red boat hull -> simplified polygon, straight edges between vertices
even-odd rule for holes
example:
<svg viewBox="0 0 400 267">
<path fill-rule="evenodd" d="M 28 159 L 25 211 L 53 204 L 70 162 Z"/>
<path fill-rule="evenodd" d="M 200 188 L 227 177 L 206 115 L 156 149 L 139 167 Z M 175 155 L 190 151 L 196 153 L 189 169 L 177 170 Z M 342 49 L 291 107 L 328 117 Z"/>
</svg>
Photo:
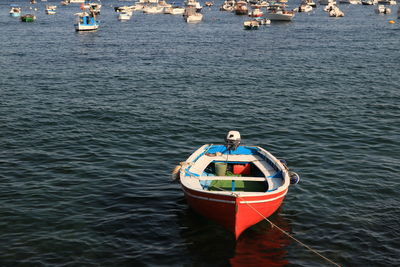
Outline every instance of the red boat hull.
<svg viewBox="0 0 400 267">
<path fill-rule="evenodd" d="M 287 189 L 274 194 L 266 194 L 259 196 L 243 196 L 225 195 L 213 194 L 192 190 L 182 185 L 188 204 L 197 212 L 202 215 L 219 223 L 233 233 L 236 239 L 237 239 L 244 230 L 266 218 L 273 214 L 281 205 L 287 192 Z"/>
</svg>

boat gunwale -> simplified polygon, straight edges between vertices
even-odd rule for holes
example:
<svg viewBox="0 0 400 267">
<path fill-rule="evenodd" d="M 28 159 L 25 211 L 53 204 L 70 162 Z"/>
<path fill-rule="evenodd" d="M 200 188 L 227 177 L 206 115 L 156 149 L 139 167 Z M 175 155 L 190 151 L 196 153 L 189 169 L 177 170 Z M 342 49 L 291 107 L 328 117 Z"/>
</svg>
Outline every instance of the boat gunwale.
<svg viewBox="0 0 400 267">
<path fill-rule="evenodd" d="M 243 147 L 256 148 L 260 154 L 264 154 L 265 157 L 275 164 L 278 169 L 277 171 L 282 171 L 282 175 L 283 183 L 273 191 L 259 192 L 252 192 L 230 191 L 209 191 L 202 188 L 195 188 L 190 184 L 192 184 L 190 179 L 194 179 L 199 180 L 196 176 L 192 175 L 186 176 L 186 168 L 190 168 L 192 164 L 204 155 L 214 144 L 205 144 L 199 148 L 193 153 L 189 156 L 187 160 L 184 162 L 179 174 L 181 184 L 185 187 L 194 191 L 210 195 L 219 196 L 246 197 L 254 197 L 271 196 L 286 191 L 286 193 L 290 184 L 290 179 L 287 167 L 279 160 L 264 148 L 257 146 L 245 146 Z M 267 179 L 269 177 L 259 177 Z M 210 176 L 210 180 L 212 180 L 212 176 Z"/>
</svg>

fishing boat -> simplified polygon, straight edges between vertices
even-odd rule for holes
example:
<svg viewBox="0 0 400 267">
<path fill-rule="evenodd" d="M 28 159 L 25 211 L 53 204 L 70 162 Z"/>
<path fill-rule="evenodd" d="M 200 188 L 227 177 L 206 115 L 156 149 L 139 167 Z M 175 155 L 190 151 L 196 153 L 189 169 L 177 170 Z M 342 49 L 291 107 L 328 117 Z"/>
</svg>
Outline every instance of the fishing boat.
<svg viewBox="0 0 400 267">
<path fill-rule="evenodd" d="M 378 1 L 376 0 L 362 0 L 361 3 L 363 5 L 374 5 L 378 3 Z"/>
<path fill-rule="evenodd" d="M 21 7 L 20 7 L 17 5 L 11 5 L 10 11 L 9 12 L 10 16 L 15 17 L 19 17 L 21 14 Z"/>
<path fill-rule="evenodd" d="M 87 2 L 89 3 L 83 4 L 84 8 L 88 9 L 95 14 L 99 15 L 101 10 L 102 5 L 99 3 L 91 2 Z"/>
<path fill-rule="evenodd" d="M 249 14 L 250 17 L 261 17 L 265 14 L 261 11 L 261 7 L 259 6 L 254 6 L 254 7 Z"/>
<path fill-rule="evenodd" d="M 32 14 L 28 14 L 21 16 L 21 21 L 24 22 L 34 22 L 36 20 L 36 16 Z"/>
<path fill-rule="evenodd" d="M 200 3 L 198 1 L 194 0 L 186 0 L 184 3 L 185 7 L 188 8 L 193 7 L 195 8 L 197 13 L 200 13 L 202 9 L 202 7 Z"/>
<path fill-rule="evenodd" d="M 200 214 L 219 223 L 233 233 L 234 237 L 238 239 L 241 233 L 248 228 L 273 214 L 281 205 L 288 191 L 289 185 L 299 182 L 299 176 L 295 173 L 289 171 L 285 163 L 274 156 L 266 150 L 258 146 L 240 145 L 241 140 L 240 133 L 236 131 L 230 131 L 226 137 L 224 145 L 205 144 L 198 149 L 183 162 L 174 169 L 172 176 L 179 180 L 186 199 L 190 207 Z"/>
<path fill-rule="evenodd" d="M 305 0 L 306 3 L 310 6 L 314 8 L 316 7 L 316 3 L 312 0 Z"/>
<path fill-rule="evenodd" d="M 119 12 L 118 15 L 118 20 L 123 21 L 127 21 L 131 19 L 133 12 L 131 11 L 122 11 L 124 12 Z"/>
<path fill-rule="evenodd" d="M 230 12 L 234 10 L 235 6 L 235 1 L 233 0 L 225 0 L 223 4 L 220 6 L 220 10 L 223 11 L 228 11 Z"/>
<path fill-rule="evenodd" d="M 46 5 L 45 13 L 49 15 L 55 15 L 56 13 L 57 6 L 55 5 Z"/>
<path fill-rule="evenodd" d="M 244 21 L 244 24 L 243 22 L 244 29 L 249 30 L 255 30 L 259 29 L 260 23 L 258 21 L 254 20 L 247 20 L 249 21 Z"/>
<path fill-rule="evenodd" d="M 61 1 L 60 3 L 62 6 L 66 6 L 70 4 L 70 1 L 68 0 L 63 0 L 65 1 Z"/>
<path fill-rule="evenodd" d="M 290 21 L 294 18 L 295 14 L 295 12 L 285 10 L 285 5 L 283 4 L 273 4 L 275 5 L 271 5 L 267 11 L 266 15 L 266 19 L 267 18 L 272 21 Z"/>
<path fill-rule="evenodd" d="M 197 23 L 201 21 L 202 21 L 203 15 L 197 11 L 196 7 L 192 6 L 190 6 L 185 8 L 185 11 L 183 15 L 184 18 L 187 23 Z"/>
<path fill-rule="evenodd" d="M 238 15 L 247 15 L 248 13 L 248 11 L 247 2 L 243 1 L 238 1 L 234 7 L 235 14 Z"/>
<path fill-rule="evenodd" d="M 344 17 L 344 13 L 336 6 L 334 6 L 328 13 L 330 17 Z"/>
<path fill-rule="evenodd" d="M 74 26 L 75 26 L 76 31 L 92 31 L 97 30 L 99 26 L 99 22 L 96 19 L 97 17 L 95 13 L 90 11 L 91 10 L 87 11 L 81 6 L 82 10 L 82 12 L 74 14 L 77 16 L 76 22 Z"/>
<path fill-rule="evenodd" d="M 164 12 L 164 7 L 157 5 L 150 5 L 143 8 L 143 13 L 152 14 L 160 14 Z"/>
<path fill-rule="evenodd" d="M 313 7 L 309 5 L 306 1 L 302 1 L 299 7 L 297 8 L 297 12 L 311 12 L 313 9 Z"/>
<path fill-rule="evenodd" d="M 178 6 L 171 6 L 173 7 L 165 8 L 164 9 L 164 14 L 181 15 L 183 15 L 185 11 L 185 8 Z"/>
<path fill-rule="evenodd" d="M 377 5 L 379 6 L 375 9 L 375 13 L 380 14 L 389 14 L 391 13 L 391 9 L 387 7 L 386 7 L 383 5 Z"/>
<path fill-rule="evenodd" d="M 195 12 L 197 13 L 194 13 L 185 17 L 186 22 L 189 23 L 197 23 L 201 21 L 202 21 L 203 15 L 201 13 Z"/>
</svg>

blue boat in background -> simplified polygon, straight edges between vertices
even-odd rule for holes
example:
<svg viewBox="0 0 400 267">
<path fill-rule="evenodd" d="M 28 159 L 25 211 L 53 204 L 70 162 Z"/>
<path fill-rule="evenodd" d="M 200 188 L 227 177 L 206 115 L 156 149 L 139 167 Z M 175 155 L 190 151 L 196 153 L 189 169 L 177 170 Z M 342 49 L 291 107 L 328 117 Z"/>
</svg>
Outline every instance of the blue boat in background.
<svg viewBox="0 0 400 267">
<path fill-rule="evenodd" d="M 97 30 L 99 26 L 99 22 L 96 20 L 97 16 L 95 12 L 91 9 L 90 8 L 87 12 L 86 9 L 83 5 L 81 6 L 82 12 L 74 14 L 77 16 L 77 20 L 75 24 L 75 27 L 76 31 L 92 31 Z"/>
</svg>

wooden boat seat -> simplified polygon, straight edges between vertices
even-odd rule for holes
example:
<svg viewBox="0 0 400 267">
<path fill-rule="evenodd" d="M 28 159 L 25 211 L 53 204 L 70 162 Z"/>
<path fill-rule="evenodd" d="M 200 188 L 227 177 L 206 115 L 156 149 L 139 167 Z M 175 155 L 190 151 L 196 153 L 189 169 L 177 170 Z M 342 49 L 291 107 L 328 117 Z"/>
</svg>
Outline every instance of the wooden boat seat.
<svg viewBox="0 0 400 267">
<path fill-rule="evenodd" d="M 230 155 L 212 156 L 204 155 L 197 160 L 190 169 L 190 172 L 201 175 L 206 168 L 211 162 L 215 161 L 219 161 L 223 162 L 228 160 L 228 162 L 243 162 L 245 163 L 250 162 L 254 164 L 266 177 L 270 176 L 276 173 L 276 170 L 259 156 L 257 155 Z"/>
</svg>

